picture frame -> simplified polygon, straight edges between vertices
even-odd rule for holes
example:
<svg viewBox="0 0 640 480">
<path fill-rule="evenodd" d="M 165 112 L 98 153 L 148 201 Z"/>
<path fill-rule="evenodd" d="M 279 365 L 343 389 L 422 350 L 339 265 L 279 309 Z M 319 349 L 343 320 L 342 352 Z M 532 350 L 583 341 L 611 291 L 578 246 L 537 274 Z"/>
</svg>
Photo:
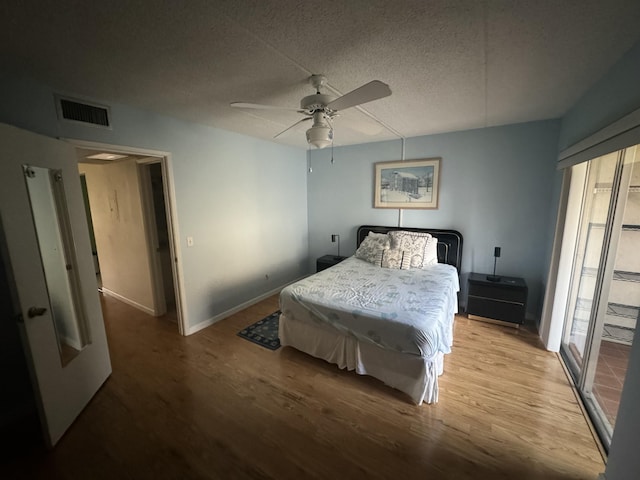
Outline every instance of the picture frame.
<svg viewBox="0 0 640 480">
<path fill-rule="evenodd" d="M 402 161 L 380 162 L 374 164 L 374 208 L 415 209 L 438 209 L 441 158 L 429 158 L 425 159 Z"/>
</svg>

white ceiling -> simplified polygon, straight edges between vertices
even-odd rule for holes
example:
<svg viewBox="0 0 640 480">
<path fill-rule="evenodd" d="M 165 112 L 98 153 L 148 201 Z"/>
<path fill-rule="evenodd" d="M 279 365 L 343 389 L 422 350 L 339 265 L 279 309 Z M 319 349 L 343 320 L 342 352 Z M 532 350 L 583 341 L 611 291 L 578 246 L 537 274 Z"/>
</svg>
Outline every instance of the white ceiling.
<svg viewBox="0 0 640 480">
<path fill-rule="evenodd" d="M 640 0 L 322 0 L 204 0 L 176 1 L 2 0 L 0 7 L 0 56 L 2 69 L 17 71 L 50 85 L 60 93 L 75 94 L 99 102 L 126 104 L 191 121 L 269 139 L 301 118 L 296 112 L 242 111 L 228 107 L 230 102 L 239 101 L 298 107 L 301 97 L 314 93 L 305 80 L 312 73 L 326 74 L 332 95 L 343 94 L 375 78 L 391 85 L 392 96 L 344 112 L 335 122 L 335 144 L 351 144 L 481 127 L 560 117 L 640 38 Z M 278 142 L 305 147 L 304 124 L 279 138 Z"/>
</svg>

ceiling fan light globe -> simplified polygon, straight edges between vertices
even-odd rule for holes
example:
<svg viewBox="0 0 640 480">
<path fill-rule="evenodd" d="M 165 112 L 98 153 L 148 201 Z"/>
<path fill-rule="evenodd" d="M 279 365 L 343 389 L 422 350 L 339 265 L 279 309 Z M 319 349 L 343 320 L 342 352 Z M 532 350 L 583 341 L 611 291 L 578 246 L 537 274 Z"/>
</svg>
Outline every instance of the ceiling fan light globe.
<svg viewBox="0 0 640 480">
<path fill-rule="evenodd" d="M 333 138 L 333 131 L 331 127 L 325 126 L 314 126 L 307 130 L 306 135 L 308 143 L 314 146 L 319 149 L 324 148 L 332 144 Z"/>
</svg>

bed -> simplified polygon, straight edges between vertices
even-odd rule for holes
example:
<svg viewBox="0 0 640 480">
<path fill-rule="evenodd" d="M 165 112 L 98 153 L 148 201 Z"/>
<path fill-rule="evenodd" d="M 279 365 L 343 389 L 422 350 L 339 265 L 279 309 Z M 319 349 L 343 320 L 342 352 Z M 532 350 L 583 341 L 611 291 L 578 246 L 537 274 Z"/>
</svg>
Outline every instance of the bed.
<svg viewBox="0 0 640 480">
<path fill-rule="evenodd" d="M 364 225 L 357 229 L 357 253 L 332 267 L 310 276 L 283 289 L 280 295 L 279 335 L 281 343 L 359 374 L 372 376 L 405 393 L 419 406 L 422 402 L 435 403 L 438 399 L 438 376 L 443 373 L 445 355 L 450 353 L 453 340 L 453 323 L 458 306 L 459 276 L 462 248 L 462 235 L 454 230 L 406 228 Z M 435 240 L 427 240 L 433 249 L 433 260 L 418 267 L 404 257 L 409 248 L 402 250 L 402 259 L 394 264 L 391 258 L 398 248 L 377 249 L 375 253 L 365 251 L 372 241 L 383 242 L 387 237 L 393 242 L 430 236 Z"/>
</svg>

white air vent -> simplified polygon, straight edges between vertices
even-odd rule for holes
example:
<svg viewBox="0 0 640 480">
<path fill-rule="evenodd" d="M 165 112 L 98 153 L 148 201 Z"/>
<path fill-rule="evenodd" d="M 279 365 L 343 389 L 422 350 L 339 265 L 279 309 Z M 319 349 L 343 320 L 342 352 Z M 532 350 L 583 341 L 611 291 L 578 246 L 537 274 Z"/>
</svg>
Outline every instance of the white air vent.
<svg viewBox="0 0 640 480">
<path fill-rule="evenodd" d="M 111 128 L 110 123 L 110 112 L 108 107 L 96 104 L 92 104 L 72 98 L 56 96 L 56 103 L 59 119 L 69 121 L 105 128 Z"/>
</svg>

